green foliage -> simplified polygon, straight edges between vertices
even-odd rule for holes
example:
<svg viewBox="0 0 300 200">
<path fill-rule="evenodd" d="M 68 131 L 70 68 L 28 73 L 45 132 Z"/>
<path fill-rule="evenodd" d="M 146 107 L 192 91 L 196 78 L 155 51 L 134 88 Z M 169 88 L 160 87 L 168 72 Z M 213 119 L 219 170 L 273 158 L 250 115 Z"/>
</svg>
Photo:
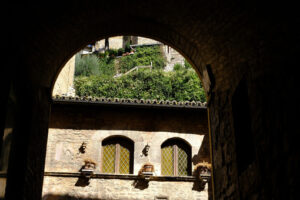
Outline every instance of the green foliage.
<svg viewBox="0 0 300 200">
<path fill-rule="evenodd" d="M 184 60 L 184 67 L 187 69 L 192 69 L 192 65 L 186 60 Z"/>
<path fill-rule="evenodd" d="M 86 55 L 81 57 L 80 55 L 76 55 L 75 60 L 75 76 L 81 76 L 100 75 L 100 73 L 98 65 L 99 61 L 97 56 L 95 55 Z"/>
<path fill-rule="evenodd" d="M 163 57 L 159 46 L 153 46 L 149 47 L 137 47 L 135 53 L 132 55 L 125 56 L 116 59 L 115 56 L 123 54 L 126 50 L 121 48 L 117 50 L 113 49 L 109 50 L 104 53 L 99 53 L 91 55 L 81 56 L 77 55 L 75 63 L 75 78 L 74 85 L 76 90 L 76 94 L 80 96 L 92 96 L 99 97 L 122 98 L 153 99 L 161 100 L 194 101 L 206 102 L 205 92 L 197 75 L 189 63 L 185 59 L 184 64 L 174 64 L 174 71 L 168 72 L 164 72 L 165 60 Z M 124 73 L 136 66 L 141 66 L 150 65 L 152 61 L 153 70 L 147 69 L 139 69 L 139 70 L 117 78 L 112 78 L 116 73 L 116 69 L 118 68 L 120 72 Z"/>
<path fill-rule="evenodd" d="M 100 75 L 98 76 L 102 77 L 106 77 L 110 78 L 110 77 L 114 76 L 115 72 L 115 60 L 110 57 L 106 57 L 104 58 L 99 58 L 99 67 Z"/>
<path fill-rule="evenodd" d="M 92 75 L 96 76 L 105 77 L 112 77 L 115 73 L 114 63 L 114 59 L 112 59 L 109 57 L 97 57 L 97 56 L 93 54 L 91 55 L 86 55 L 81 57 L 80 55 L 76 55 L 75 60 L 75 76 L 92 76 Z"/>
<path fill-rule="evenodd" d="M 174 70 L 176 71 L 183 70 L 184 69 L 184 65 L 183 67 L 180 63 L 176 63 L 174 66 Z"/>
<path fill-rule="evenodd" d="M 109 57 L 116 57 L 118 54 L 118 50 L 116 49 L 110 49 L 108 50 L 107 50 Z"/>
<path fill-rule="evenodd" d="M 76 77 L 75 82 L 76 93 L 80 96 L 95 96 L 99 97 L 122 98 L 152 99 L 162 100 L 191 101 L 205 101 L 205 94 L 198 77 L 193 71 L 187 70 L 183 70 L 171 72 L 164 72 L 161 70 L 154 70 L 151 72 L 147 69 L 134 72 L 122 77 L 113 79 L 103 78 L 97 76 L 85 77 Z"/>
<path fill-rule="evenodd" d="M 130 42 L 128 42 L 130 41 L 126 42 L 125 47 L 125 52 L 130 52 L 131 50 L 130 46 Z"/>
<path fill-rule="evenodd" d="M 125 51 L 123 48 L 119 48 L 118 51 L 118 56 L 123 56 L 121 55 L 126 52 Z"/>
<path fill-rule="evenodd" d="M 154 69 L 162 69 L 165 65 L 165 61 L 161 53 L 159 46 L 152 46 L 150 47 L 138 47 L 137 46 L 136 51 L 133 55 L 125 56 L 120 59 L 120 71 L 123 73 L 128 71 L 134 67 L 137 66 L 151 65 L 151 61 Z"/>
</svg>

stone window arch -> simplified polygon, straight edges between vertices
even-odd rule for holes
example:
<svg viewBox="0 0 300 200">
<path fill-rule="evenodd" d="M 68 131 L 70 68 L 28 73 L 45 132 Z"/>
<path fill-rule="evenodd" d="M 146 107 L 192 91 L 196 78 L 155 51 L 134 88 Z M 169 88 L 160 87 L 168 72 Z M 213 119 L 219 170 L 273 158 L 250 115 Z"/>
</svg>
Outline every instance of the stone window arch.
<svg viewBox="0 0 300 200">
<path fill-rule="evenodd" d="M 102 173 L 123 174 L 132 174 L 133 172 L 133 160 L 134 146 L 134 142 L 128 138 L 127 138 L 123 136 L 112 136 L 107 138 L 102 141 L 102 152 L 101 167 L 101 171 Z"/>
<path fill-rule="evenodd" d="M 190 176 L 191 174 L 191 147 L 185 140 L 178 138 L 173 138 L 166 140 L 161 146 L 161 175 L 174 176 Z"/>
</svg>

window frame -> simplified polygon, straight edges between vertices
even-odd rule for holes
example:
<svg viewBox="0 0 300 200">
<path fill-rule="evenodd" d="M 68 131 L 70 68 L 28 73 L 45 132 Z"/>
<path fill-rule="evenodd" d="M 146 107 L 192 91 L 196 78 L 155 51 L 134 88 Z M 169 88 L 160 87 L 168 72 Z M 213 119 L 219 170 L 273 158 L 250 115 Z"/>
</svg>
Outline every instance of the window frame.
<svg viewBox="0 0 300 200">
<path fill-rule="evenodd" d="M 182 176 L 184 175 L 179 175 L 179 165 L 178 150 L 182 144 L 183 148 L 182 149 L 184 150 L 187 155 L 187 176 L 191 176 L 192 172 L 192 165 L 191 154 L 192 156 L 191 146 L 184 140 L 180 138 L 170 138 L 163 142 L 161 146 L 161 175 L 166 176 Z M 173 174 L 171 175 L 164 175 L 162 172 L 162 153 L 163 155 L 162 148 L 169 146 L 171 146 L 172 148 L 173 156 L 172 154 L 173 161 L 172 165 L 173 169 Z M 168 143 L 172 143 L 169 145 L 168 144 Z"/>
<path fill-rule="evenodd" d="M 126 137 L 122 136 L 111 136 L 102 140 L 101 149 L 101 165 L 100 172 L 104 174 L 110 174 L 127 175 L 124 173 L 120 174 L 120 166 L 121 146 L 122 146 L 128 149 L 129 153 L 129 173 L 127 174 L 133 174 L 134 158 L 134 142 L 130 139 Z M 105 143 L 109 144 L 110 143 L 114 144 L 115 148 L 114 163 L 114 171 L 113 173 L 103 172 L 103 168 L 104 162 L 103 163 L 104 155 L 104 149 L 103 147 L 107 144 L 103 144 Z M 122 145 L 122 143 L 125 144 L 127 145 Z"/>
</svg>

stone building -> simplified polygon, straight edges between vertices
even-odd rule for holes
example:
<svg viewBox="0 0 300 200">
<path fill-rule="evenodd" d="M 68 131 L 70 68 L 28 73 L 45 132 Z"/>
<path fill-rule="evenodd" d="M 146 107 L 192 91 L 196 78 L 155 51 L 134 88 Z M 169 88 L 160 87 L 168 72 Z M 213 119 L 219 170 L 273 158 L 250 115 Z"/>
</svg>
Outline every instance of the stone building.
<svg viewBox="0 0 300 200">
<path fill-rule="evenodd" d="M 48 200 L 75 198 L 114 199 L 138 199 L 142 200 L 165 199 L 208 200 L 210 177 L 209 173 L 201 174 L 202 180 L 196 179 L 200 174 L 195 174 L 194 167 L 199 163 L 210 162 L 208 135 L 207 116 L 205 104 L 186 102 L 178 105 L 177 102 L 160 102 L 152 101 L 144 102 L 127 100 L 126 102 L 114 101 L 102 98 L 90 100 L 62 97 L 55 97 L 49 129 L 45 169 L 45 174 L 43 190 L 43 199 Z M 93 160 L 96 166 L 88 184 L 84 182 L 82 169 L 86 160 Z M 145 177 L 141 178 L 141 170 L 146 162 L 154 165 L 153 173 L 149 175 L 149 181 L 145 180 Z M 191 119 L 191 115 L 200 123 L 196 125 Z"/>
<path fill-rule="evenodd" d="M 298 185 L 299 181 L 300 151 L 298 139 L 299 125 L 299 98 L 297 94 L 299 90 L 298 72 L 299 58 L 299 14 L 297 2 L 237 1 L 201 1 L 197 0 L 131 1 L 113 0 L 115 1 L 91 1 L 53 2 L 21 3 L 9 2 L 2 6 L 2 28 L 4 52 L 3 57 L 11 63 L 1 68 L 0 127 L 0 140 L 1 150 L 4 143 L 3 136 L 8 132 L 12 133 L 9 161 L 7 171 L 0 172 L 1 189 L 5 188 L 5 194 L 1 193 L 0 199 L 11 200 L 41 200 L 49 124 L 53 104 L 51 92 L 58 74 L 64 65 L 74 54 L 93 41 L 116 35 L 141 35 L 163 41 L 183 54 L 192 64 L 202 81 L 208 97 L 207 111 L 209 122 L 209 137 L 212 153 L 213 175 L 213 195 L 216 200 L 228 199 L 232 200 L 245 199 L 263 200 L 276 199 L 299 199 Z"/>
<path fill-rule="evenodd" d="M 105 40 L 108 40 L 109 47 L 110 49 L 114 49 L 125 48 L 126 43 L 128 43 L 132 45 L 143 44 L 161 44 L 161 43 L 155 40 L 148 38 L 136 36 L 116 36 L 114 37 L 109 37 L 109 38 L 98 41 L 94 43 L 95 50 L 104 51 L 105 49 Z"/>
</svg>

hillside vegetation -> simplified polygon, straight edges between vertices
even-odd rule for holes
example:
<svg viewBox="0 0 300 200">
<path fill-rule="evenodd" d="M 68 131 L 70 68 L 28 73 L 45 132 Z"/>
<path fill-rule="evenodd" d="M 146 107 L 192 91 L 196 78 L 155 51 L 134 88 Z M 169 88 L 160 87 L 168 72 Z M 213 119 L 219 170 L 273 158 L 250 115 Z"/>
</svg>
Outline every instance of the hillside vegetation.
<svg viewBox="0 0 300 200">
<path fill-rule="evenodd" d="M 84 56 L 83 57 L 77 56 L 76 59 L 75 82 L 74 84 L 77 96 L 89 96 L 99 97 L 122 98 L 150 99 L 165 100 L 188 101 L 198 101 L 205 102 L 205 94 L 199 78 L 195 72 L 186 61 L 184 65 L 176 64 L 174 67 L 174 71 L 168 72 L 164 72 L 165 61 L 158 46 L 152 47 L 143 47 L 137 48 L 135 54 L 115 58 L 120 50 L 111 51 L 103 54 L 96 54 Z M 152 69 L 140 69 L 125 75 L 123 74 L 136 66 L 143 66 L 150 65 L 152 61 Z M 113 77 L 117 73 L 123 73 L 120 77 Z"/>
</svg>

